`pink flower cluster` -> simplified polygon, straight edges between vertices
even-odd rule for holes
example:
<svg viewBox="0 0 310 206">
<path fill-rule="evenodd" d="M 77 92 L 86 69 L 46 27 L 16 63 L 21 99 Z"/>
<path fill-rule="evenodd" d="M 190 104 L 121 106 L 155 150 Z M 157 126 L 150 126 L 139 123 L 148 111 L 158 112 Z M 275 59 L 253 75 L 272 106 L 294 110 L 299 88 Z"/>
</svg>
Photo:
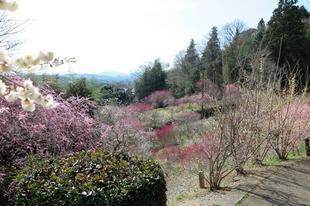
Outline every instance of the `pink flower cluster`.
<svg viewBox="0 0 310 206">
<path fill-rule="evenodd" d="M 144 103 L 132 103 L 134 104 L 130 104 L 127 108 L 132 111 L 135 112 L 141 113 L 152 110 L 153 108 L 154 107 L 150 104 Z"/>
<path fill-rule="evenodd" d="M 177 104 L 179 104 L 177 105 L 190 103 L 193 104 L 208 104 L 211 100 L 210 96 L 206 95 L 202 97 L 202 95 L 200 94 L 194 94 L 190 96 L 185 96 L 177 100 Z"/>
<path fill-rule="evenodd" d="M 210 132 L 205 135 L 205 136 L 202 141 L 198 143 L 194 143 L 183 148 L 181 148 L 177 146 L 167 147 L 160 150 L 156 152 L 153 152 L 153 154 L 162 159 L 170 159 L 171 161 L 171 156 L 173 160 L 185 162 L 195 161 L 198 159 L 207 162 L 211 159 L 215 158 L 221 151 L 220 147 L 221 147 L 219 140 L 214 133 Z"/>
<path fill-rule="evenodd" d="M 238 86 L 234 84 L 228 84 L 224 86 L 224 99 L 229 100 L 230 100 L 240 97 L 241 94 Z"/>
<path fill-rule="evenodd" d="M 207 143 L 205 142 L 203 142 L 199 144 L 195 143 L 188 146 L 183 149 L 182 154 L 182 160 L 188 161 L 189 160 L 193 158 L 197 158 L 198 157 L 203 159 L 207 159 L 207 154 L 206 152 L 209 148 Z"/>
<path fill-rule="evenodd" d="M 91 103 L 88 99 L 82 98 L 71 98 L 66 101 L 57 96 L 59 105 L 56 109 L 49 110 L 39 107 L 33 112 L 28 112 L 22 109 L 18 103 L 10 103 L 1 97 L 0 100 L 0 150 L 0 172 L 9 166 L 18 167 L 22 166 L 27 155 L 31 154 L 35 154 L 51 156 L 56 156 L 77 151 L 93 149 L 99 146 L 100 139 L 100 128 L 98 122 L 89 115 L 88 110 Z"/>
<path fill-rule="evenodd" d="M 157 152 L 153 152 L 153 155 L 161 159 L 165 159 L 177 161 L 187 162 L 195 158 L 199 157 L 200 159 L 203 158 L 208 159 L 204 156 L 208 153 L 204 152 L 208 149 L 208 145 L 203 143 L 202 144 L 198 144 L 194 143 L 196 144 L 192 144 L 184 148 L 181 148 L 177 146 L 174 146 L 166 147 L 162 149 Z"/>
<path fill-rule="evenodd" d="M 168 137 L 175 136 L 174 125 L 172 124 L 168 124 L 163 127 L 155 130 L 157 139 L 162 139 Z"/>
<path fill-rule="evenodd" d="M 196 92 L 200 93 L 202 91 L 203 85 L 204 83 L 204 87 L 205 95 L 208 96 L 209 96 L 213 98 L 220 98 L 221 94 L 221 91 L 219 87 L 210 80 L 208 79 L 207 78 L 204 82 L 200 80 L 196 82 L 195 86 L 196 88 Z"/>
<path fill-rule="evenodd" d="M 150 142 L 154 134 L 153 132 L 145 129 L 142 122 L 139 120 L 138 115 L 135 111 L 145 111 L 145 104 L 138 104 L 139 109 L 136 110 L 137 107 L 132 107 L 132 105 L 128 107 L 110 107 L 102 108 L 101 114 L 102 128 L 103 132 L 101 136 L 102 144 L 107 148 L 114 151 L 127 153 L 132 154 L 145 155 L 149 155 L 150 149 Z M 134 105 L 137 106 L 137 104 Z"/>
<path fill-rule="evenodd" d="M 294 102 L 293 104 L 288 107 L 283 109 L 282 112 L 283 114 L 288 113 L 288 115 L 291 115 L 300 118 L 309 119 L 310 121 L 310 103 L 308 103 Z"/>
</svg>

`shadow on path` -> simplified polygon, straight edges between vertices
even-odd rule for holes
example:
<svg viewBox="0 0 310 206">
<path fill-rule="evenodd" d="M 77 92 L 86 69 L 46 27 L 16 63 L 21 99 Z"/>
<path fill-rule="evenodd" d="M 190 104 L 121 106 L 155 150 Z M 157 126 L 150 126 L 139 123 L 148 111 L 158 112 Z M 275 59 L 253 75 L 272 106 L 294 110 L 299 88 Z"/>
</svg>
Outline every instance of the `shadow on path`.
<svg viewBox="0 0 310 206">
<path fill-rule="evenodd" d="M 249 197 L 248 197 L 241 201 L 241 205 L 246 206 L 306 206 L 310 206 L 310 159 L 308 158 L 303 160 L 295 162 L 289 165 L 278 166 L 274 173 L 269 177 L 264 180 L 261 184 L 257 186 L 254 190 L 246 189 L 248 187 L 242 187 L 238 189 L 248 193 Z M 262 175 L 265 176 L 266 174 Z"/>
</svg>

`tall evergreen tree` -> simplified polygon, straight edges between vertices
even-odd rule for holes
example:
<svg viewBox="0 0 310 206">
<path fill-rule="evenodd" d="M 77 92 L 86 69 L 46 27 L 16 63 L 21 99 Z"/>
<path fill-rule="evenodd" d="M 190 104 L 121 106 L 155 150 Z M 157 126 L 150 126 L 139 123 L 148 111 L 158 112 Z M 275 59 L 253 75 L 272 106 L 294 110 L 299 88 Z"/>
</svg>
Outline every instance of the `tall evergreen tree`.
<svg viewBox="0 0 310 206">
<path fill-rule="evenodd" d="M 271 53 L 271 58 L 280 66 L 284 68 L 284 74 L 291 76 L 292 75 L 296 74 L 299 81 L 299 86 L 305 85 L 306 81 L 309 77 L 307 73 L 307 67 L 309 67 L 310 55 L 310 43 L 307 37 L 307 23 L 306 21 L 309 17 L 309 12 L 302 6 L 297 5 L 298 0 L 280 0 L 277 8 L 274 10 L 273 15 L 268 23 L 268 27 L 266 33 L 266 39 L 267 45 Z M 285 84 L 287 83 L 287 79 L 285 77 L 282 82 Z M 296 70 L 297 67 L 298 73 Z"/>
<path fill-rule="evenodd" d="M 223 69 L 222 58 L 222 54 L 218 37 L 217 27 L 213 27 L 211 33 L 210 38 L 204 51 L 201 60 L 201 68 L 203 72 L 206 71 L 207 78 L 209 79 L 218 85 L 221 85 L 223 82 Z"/>
<path fill-rule="evenodd" d="M 167 87 L 166 82 L 166 73 L 163 69 L 162 63 L 157 59 L 156 59 L 152 65 L 148 65 L 145 69 L 143 73 L 140 77 L 135 83 L 135 92 L 138 99 L 142 99 L 147 96 L 151 94 L 153 92 L 157 90 L 162 90 L 166 88 Z"/>
<path fill-rule="evenodd" d="M 262 18 L 259 22 L 257 28 L 257 30 L 255 36 L 255 41 L 258 46 L 263 39 L 264 35 L 266 31 L 266 27 L 264 19 Z"/>
<path fill-rule="evenodd" d="M 189 81 L 194 85 L 196 81 L 198 81 L 200 77 L 199 68 L 198 69 L 200 59 L 197 51 L 195 47 L 195 42 L 192 38 L 191 41 L 183 60 L 183 65 L 182 70 L 187 76 Z"/>
</svg>

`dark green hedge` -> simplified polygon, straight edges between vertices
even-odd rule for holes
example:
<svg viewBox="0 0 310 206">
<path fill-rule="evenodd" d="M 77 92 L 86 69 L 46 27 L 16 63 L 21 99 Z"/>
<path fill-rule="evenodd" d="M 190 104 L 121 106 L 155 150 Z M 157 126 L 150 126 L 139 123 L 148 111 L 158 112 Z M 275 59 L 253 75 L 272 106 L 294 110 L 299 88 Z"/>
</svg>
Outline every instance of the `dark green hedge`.
<svg viewBox="0 0 310 206">
<path fill-rule="evenodd" d="M 143 160 L 136 157 L 132 157 L 122 154 L 113 154 L 107 151 L 102 150 L 94 152 L 82 152 L 59 159 L 47 160 L 40 160 L 32 161 L 16 178 L 16 186 L 15 201 L 16 205 L 58 205 L 79 205 L 88 206 L 92 205 L 109 206 L 166 206 L 166 184 L 162 170 L 158 164 L 152 160 Z"/>
</svg>

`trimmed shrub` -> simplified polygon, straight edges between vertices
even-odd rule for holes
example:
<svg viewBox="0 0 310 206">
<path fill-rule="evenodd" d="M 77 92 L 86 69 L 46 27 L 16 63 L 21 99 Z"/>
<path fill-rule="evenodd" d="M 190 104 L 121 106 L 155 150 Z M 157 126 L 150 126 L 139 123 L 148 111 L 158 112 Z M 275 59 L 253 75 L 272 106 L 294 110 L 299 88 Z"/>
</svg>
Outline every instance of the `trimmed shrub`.
<svg viewBox="0 0 310 206">
<path fill-rule="evenodd" d="M 137 157 L 133 157 L 123 154 L 114 154 L 104 150 L 100 150 L 95 152 L 82 152 L 66 156 L 60 159 L 31 160 L 28 165 L 16 178 L 15 205 L 79 205 L 88 206 L 92 205 L 109 206 L 166 206 L 166 184 L 163 172 L 160 166 L 154 160 L 143 160 Z"/>
<path fill-rule="evenodd" d="M 6 194 L 11 181 L 17 170 L 22 169 L 29 155 L 36 155 L 58 157 L 71 152 L 77 152 L 85 150 L 90 150 L 102 147 L 103 142 L 101 138 L 102 129 L 98 119 L 90 115 L 91 111 L 96 106 L 86 98 L 74 97 L 65 100 L 55 94 L 46 87 L 41 87 L 42 91 L 53 95 L 59 104 L 57 108 L 51 110 L 47 110 L 38 105 L 34 112 L 28 112 L 23 110 L 19 103 L 11 103 L 6 101 L 4 97 L 0 97 L 0 205 L 7 205 L 3 202 L 7 199 L 4 195 Z"/>
</svg>

